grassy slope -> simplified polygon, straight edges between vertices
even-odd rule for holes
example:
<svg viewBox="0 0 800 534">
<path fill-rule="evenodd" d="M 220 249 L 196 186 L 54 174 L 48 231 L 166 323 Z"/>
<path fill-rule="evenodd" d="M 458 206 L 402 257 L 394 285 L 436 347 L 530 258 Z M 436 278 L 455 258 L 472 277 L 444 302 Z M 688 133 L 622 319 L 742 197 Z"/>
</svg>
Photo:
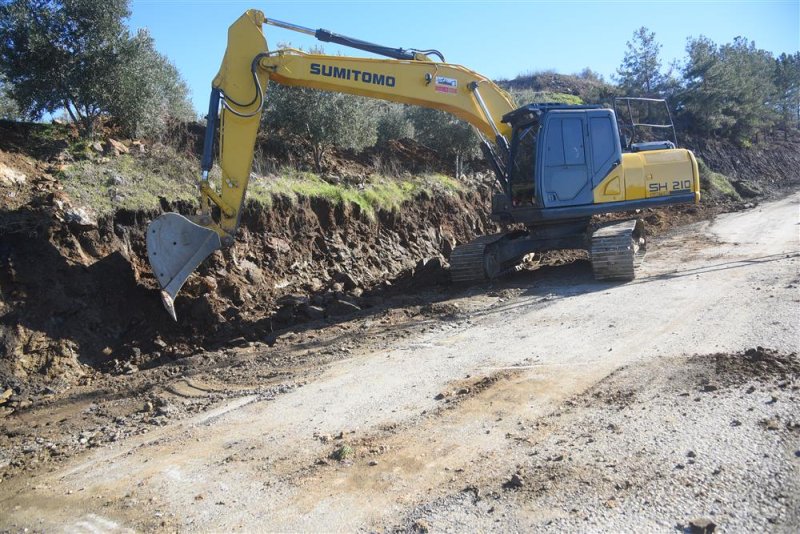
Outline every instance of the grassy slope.
<svg viewBox="0 0 800 534">
<path fill-rule="evenodd" d="M 738 201 L 742 201 L 741 197 L 731 183 L 729 178 L 726 175 L 710 170 L 703 160 L 698 158 L 698 165 L 700 173 L 701 188 L 703 192 Z"/>
<path fill-rule="evenodd" d="M 198 167 L 196 163 L 168 148 L 160 147 L 143 156 L 123 155 L 118 157 L 79 161 L 66 167 L 60 174 L 66 193 L 79 203 L 100 215 L 110 214 L 117 209 L 157 209 L 160 196 L 172 201 L 181 200 L 194 201 L 197 196 L 195 183 Z M 398 177 L 390 177 L 374 174 L 364 178 L 360 183 L 331 183 L 310 172 L 303 172 L 287 167 L 270 176 L 252 176 L 248 190 L 248 199 L 270 207 L 275 196 L 283 196 L 295 200 L 301 197 L 321 197 L 336 203 L 350 202 L 359 206 L 363 212 L 370 216 L 380 209 L 395 210 L 422 192 L 435 194 L 459 191 L 463 186 L 454 179 L 440 174 L 429 174 L 418 176 L 405 175 Z M 219 172 L 217 168 L 210 179 L 218 182 Z"/>
<path fill-rule="evenodd" d="M 160 148 L 145 156 L 124 155 L 112 158 L 100 158 L 96 160 L 83 160 L 67 166 L 60 174 L 60 178 L 67 194 L 81 205 L 90 209 L 99 215 L 106 215 L 118 209 L 156 209 L 159 205 L 159 196 L 172 200 L 193 200 L 197 196 L 193 178 L 197 172 L 196 166 L 170 149 Z"/>
<path fill-rule="evenodd" d="M 462 190 L 463 186 L 455 179 L 439 174 L 429 174 L 418 176 L 405 175 L 398 177 L 389 177 L 376 174 L 371 175 L 358 184 L 334 184 L 324 180 L 314 173 L 298 171 L 285 167 L 278 175 L 265 177 L 257 176 L 252 178 L 248 191 L 250 199 L 270 206 L 273 196 L 287 196 L 293 199 L 300 197 L 323 197 L 334 203 L 350 202 L 359 206 L 361 210 L 370 215 L 381 209 L 388 210 L 396 210 L 405 202 L 410 200 L 422 192 L 430 193 L 453 192 Z"/>
</svg>

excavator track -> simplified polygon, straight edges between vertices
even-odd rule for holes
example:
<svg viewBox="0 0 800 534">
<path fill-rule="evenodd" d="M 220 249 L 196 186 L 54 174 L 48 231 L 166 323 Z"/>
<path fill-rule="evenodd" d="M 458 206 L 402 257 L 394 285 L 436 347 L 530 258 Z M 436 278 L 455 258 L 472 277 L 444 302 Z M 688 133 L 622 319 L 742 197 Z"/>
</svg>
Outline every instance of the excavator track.
<svg viewBox="0 0 800 534">
<path fill-rule="evenodd" d="M 452 282 L 476 282 L 496 277 L 500 271 L 500 266 L 494 261 L 494 257 L 491 253 L 491 245 L 504 237 L 507 234 L 502 233 L 478 237 L 474 240 L 466 244 L 458 246 L 452 251 L 449 262 Z"/>
<path fill-rule="evenodd" d="M 593 232 L 590 241 L 590 255 L 594 277 L 599 280 L 633 280 L 637 269 L 642 263 L 646 250 L 643 221 L 639 220 L 629 220 L 621 222 L 604 225 Z"/>
</svg>

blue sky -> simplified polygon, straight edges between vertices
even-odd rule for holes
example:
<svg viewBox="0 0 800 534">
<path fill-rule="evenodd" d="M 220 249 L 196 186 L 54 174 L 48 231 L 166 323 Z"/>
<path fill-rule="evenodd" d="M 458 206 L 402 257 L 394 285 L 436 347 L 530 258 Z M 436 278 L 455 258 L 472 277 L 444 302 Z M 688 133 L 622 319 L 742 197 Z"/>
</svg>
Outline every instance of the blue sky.
<svg viewBox="0 0 800 534">
<path fill-rule="evenodd" d="M 525 72 L 549 69 L 562 73 L 575 73 L 588 66 L 608 79 L 620 63 L 627 43 L 636 28 L 644 25 L 656 33 L 665 63 L 683 59 L 687 38 L 704 35 L 721 44 L 741 35 L 776 54 L 800 50 L 800 0 L 726 1 L 541 1 L 378 1 L 302 1 L 132 0 L 131 28 L 148 28 L 156 41 L 157 48 L 174 62 L 188 83 L 196 109 L 205 111 L 211 79 L 216 73 L 224 51 L 227 27 L 247 8 L 261 9 L 268 17 L 312 28 L 324 28 L 338 33 L 389 46 L 421 49 L 436 48 L 443 52 L 448 62 L 461 64 L 494 79 L 509 78 Z M 318 43 L 311 37 L 269 26 L 264 29 L 270 47 L 275 48 L 280 41 L 307 48 Z M 364 52 L 344 50 L 325 43 L 325 52 L 360 55 Z"/>
</svg>

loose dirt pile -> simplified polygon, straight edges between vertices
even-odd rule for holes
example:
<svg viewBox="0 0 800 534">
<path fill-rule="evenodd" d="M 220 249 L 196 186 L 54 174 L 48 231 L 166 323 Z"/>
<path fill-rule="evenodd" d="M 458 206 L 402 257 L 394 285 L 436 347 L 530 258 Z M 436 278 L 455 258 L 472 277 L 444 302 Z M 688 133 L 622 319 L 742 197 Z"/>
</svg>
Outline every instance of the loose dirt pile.
<svg viewBox="0 0 800 534">
<path fill-rule="evenodd" d="M 713 378 L 719 383 L 714 385 L 708 377 L 709 382 L 703 384 L 703 391 L 716 391 L 717 385 L 726 386 L 740 384 L 752 379 L 758 379 L 763 380 L 774 379 L 785 387 L 784 381 L 797 379 L 800 375 L 800 360 L 795 353 L 783 354 L 777 351 L 760 347 L 751 348 L 740 354 L 731 355 L 725 354 L 717 354 L 706 357 L 696 357 L 690 360 L 693 364 L 697 359 L 710 360 L 714 362 Z"/>
</svg>

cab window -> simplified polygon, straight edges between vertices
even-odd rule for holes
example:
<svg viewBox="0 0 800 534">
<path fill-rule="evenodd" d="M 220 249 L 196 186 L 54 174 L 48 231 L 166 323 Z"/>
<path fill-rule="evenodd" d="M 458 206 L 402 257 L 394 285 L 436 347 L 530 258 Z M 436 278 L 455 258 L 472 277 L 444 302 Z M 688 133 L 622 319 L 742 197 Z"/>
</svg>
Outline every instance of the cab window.
<svg viewBox="0 0 800 534">
<path fill-rule="evenodd" d="M 513 200 L 518 203 L 527 202 L 532 202 L 534 194 L 534 179 L 537 144 L 538 124 L 527 127 L 519 131 L 517 140 L 511 184 Z"/>
</svg>

